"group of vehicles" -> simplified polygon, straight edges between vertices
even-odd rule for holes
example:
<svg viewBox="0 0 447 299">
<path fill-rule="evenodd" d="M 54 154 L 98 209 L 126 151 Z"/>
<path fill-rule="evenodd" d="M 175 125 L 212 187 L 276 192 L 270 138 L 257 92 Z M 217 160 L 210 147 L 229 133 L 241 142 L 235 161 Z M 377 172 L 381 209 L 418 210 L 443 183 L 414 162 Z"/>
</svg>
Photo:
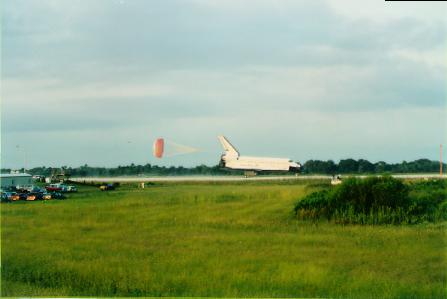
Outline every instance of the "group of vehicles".
<svg viewBox="0 0 447 299">
<path fill-rule="evenodd" d="M 77 192 L 77 188 L 72 185 L 67 185 L 60 183 L 62 184 L 52 184 L 48 185 L 43 188 L 33 185 L 25 186 L 21 186 L 11 187 L 6 190 L 1 190 L 1 202 L 24 200 L 29 201 L 41 200 L 62 199 L 66 199 L 64 193 L 71 192 Z"/>
<path fill-rule="evenodd" d="M 41 200 L 62 199 L 66 199 L 66 193 L 77 192 L 77 188 L 73 185 L 69 185 L 62 183 L 58 183 L 54 184 L 48 184 L 43 187 L 39 187 L 34 185 L 22 186 L 18 186 L 0 189 L 1 199 L 2 202 L 16 201 L 23 200 L 30 201 Z M 117 183 L 104 183 L 99 186 L 99 190 L 106 191 L 115 190 L 118 185 Z"/>
</svg>

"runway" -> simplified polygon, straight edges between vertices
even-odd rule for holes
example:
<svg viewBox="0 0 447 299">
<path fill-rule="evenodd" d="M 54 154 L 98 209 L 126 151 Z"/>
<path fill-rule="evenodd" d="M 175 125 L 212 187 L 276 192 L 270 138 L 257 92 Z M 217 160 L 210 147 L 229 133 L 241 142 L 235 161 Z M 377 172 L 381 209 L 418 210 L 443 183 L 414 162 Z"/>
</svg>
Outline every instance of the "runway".
<svg viewBox="0 0 447 299">
<path fill-rule="evenodd" d="M 329 180 L 333 177 L 329 175 L 303 175 L 295 176 L 289 175 L 291 176 L 258 176 L 246 178 L 242 176 L 151 176 L 132 176 L 110 177 L 83 177 L 71 178 L 72 181 L 79 182 L 157 182 L 190 182 L 211 181 L 220 182 L 243 181 L 261 181 L 284 180 Z M 430 174 L 394 174 L 392 177 L 404 179 L 425 179 L 436 178 L 447 179 L 447 175 L 439 176 L 441 175 L 432 173 Z M 366 175 L 343 175 L 341 179 L 353 176 L 362 178 L 369 177 Z"/>
</svg>

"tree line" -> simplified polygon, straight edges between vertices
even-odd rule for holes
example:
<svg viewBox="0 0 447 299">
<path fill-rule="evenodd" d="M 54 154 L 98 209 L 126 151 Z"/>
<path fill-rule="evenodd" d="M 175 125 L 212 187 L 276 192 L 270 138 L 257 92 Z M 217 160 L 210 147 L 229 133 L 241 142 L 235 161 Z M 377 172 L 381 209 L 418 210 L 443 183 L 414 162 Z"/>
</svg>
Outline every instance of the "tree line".
<svg viewBox="0 0 447 299">
<path fill-rule="evenodd" d="M 30 169 L 26 169 L 26 172 L 35 175 L 40 175 L 49 176 L 63 172 L 74 177 L 99 176 L 157 175 L 240 175 L 244 172 L 223 169 L 217 165 L 213 166 L 201 165 L 189 168 L 181 166 L 176 167 L 174 166 L 168 167 L 148 164 L 142 165 L 135 165 L 133 163 L 127 166 L 110 167 L 94 167 L 86 164 L 79 167 L 37 167 Z M 309 160 L 303 164 L 302 170 L 302 174 L 371 174 L 394 173 L 434 173 L 439 172 L 439 162 L 426 159 L 420 159 L 413 161 L 390 164 L 383 161 L 372 163 L 366 160 L 362 159 L 357 160 L 353 159 L 343 159 L 336 163 L 331 160 L 324 161 L 320 160 Z M 1 168 L 2 173 L 9 173 L 12 169 L 7 169 Z M 446 169 L 445 162 L 442 169 Z M 264 174 L 271 174 L 268 171 Z"/>
<path fill-rule="evenodd" d="M 420 159 L 410 162 L 404 161 L 400 163 L 394 163 L 390 164 L 383 161 L 372 163 L 367 160 L 361 159 L 357 160 L 351 159 L 341 159 L 338 164 L 331 160 L 326 161 L 316 160 L 310 160 L 305 163 L 303 168 L 303 172 L 313 174 L 324 174 L 347 173 L 372 174 L 389 173 L 428 173 L 439 172 L 440 162 L 427 159 Z M 443 162 L 443 169 L 445 169 L 446 164 Z"/>
</svg>

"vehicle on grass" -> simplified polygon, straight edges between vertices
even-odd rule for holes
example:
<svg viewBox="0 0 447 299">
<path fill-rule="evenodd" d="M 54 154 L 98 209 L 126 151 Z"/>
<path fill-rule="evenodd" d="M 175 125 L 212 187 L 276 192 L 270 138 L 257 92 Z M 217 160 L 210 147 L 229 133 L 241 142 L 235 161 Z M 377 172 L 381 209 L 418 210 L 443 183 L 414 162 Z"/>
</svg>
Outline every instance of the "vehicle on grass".
<svg viewBox="0 0 447 299">
<path fill-rule="evenodd" d="M 106 191 L 115 190 L 115 185 L 113 184 L 103 184 L 99 186 L 99 189 L 102 191 Z"/>
<path fill-rule="evenodd" d="M 76 186 L 72 185 L 68 185 L 67 188 L 67 192 L 76 192 L 78 191 Z"/>
<path fill-rule="evenodd" d="M 27 192 L 27 186 L 25 185 L 17 185 L 15 186 L 14 187 L 15 191 L 20 192 Z"/>
<path fill-rule="evenodd" d="M 34 192 L 38 192 L 42 189 L 38 187 L 33 185 L 19 185 L 17 186 L 16 187 L 16 191 L 18 192 L 25 193 Z"/>
<path fill-rule="evenodd" d="M 43 192 L 42 195 L 42 199 L 45 200 L 51 200 L 52 198 L 51 194 L 47 192 Z"/>
<path fill-rule="evenodd" d="M 46 190 L 42 188 L 37 186 L 33 186 L 32 188 L 28 189 L 28 192 L 39 192 L 41 193 L 46 191 Z"/>
<path fill-rule="evenodd" d="M 47 191 L 54 192 L 52 191 L 56 192 L 54 191 L 60 191 L 63 189 L 60 186 L 60 184 L 52 184 L 45 186 L 45 188 Z"/>
<path fill-rule="evenodd" d="M 41 200 L 42 198 L 42 193 L 36 192 L 32 192 L 34 193 L 28 193 L 26 199 L 28 201 Z"/>
<path fill-rule="evenodd" d="M 336 175 L 333 175 L 331 181 L 331 185 L 337 185 L 342 183 L 342 179 L 340 175 L 334 176 Z"/>
<path fill-rule="evenodd" d="M 3 202 L 16 201 L 20 200 L 20 195 L 15 192 L 7 191 L 2 191 L 1 194 L 1 201 Z"/>
<path fill-rule="evenodd" d="M 12 201 L 16 201 L 20 200 L 20 198 L 19 194 L 18 194 L 15 192 L 10 192 L 12 193 L 8 196 L 8 200 Z"/>
<path fill-rule="evenodd" d="M 65 192 L 67 192 L 67 185 L 59 183 L 55 184 L 51 184 L 46 186 L 45 189 L 48 191 Z"/>
<path fill-rule="evenodd" d="M 50 192 L 51 198 L 54 199 L 66 199 L 66 196 L 60 192 Z"/>
<path fill-rule="evenodd" d="M 29 201 L 34 201 L 36 199 L 36 195 L 34 194 L 26 194 L 26 200 Z"/>
<path fill-rule="evenodd" d="M 16 196 L 16 193 L 15 192 L 5 191 L 2 190 L 1 193 L 1 201 L 3 202 L 12 201 L 12 196 Z"/>
<path fill-rule="evenodd" d="M 29 193 L 18 193 L 19 199 L 20 200 L 27 200 L 28 194 Z"/>
</svg>

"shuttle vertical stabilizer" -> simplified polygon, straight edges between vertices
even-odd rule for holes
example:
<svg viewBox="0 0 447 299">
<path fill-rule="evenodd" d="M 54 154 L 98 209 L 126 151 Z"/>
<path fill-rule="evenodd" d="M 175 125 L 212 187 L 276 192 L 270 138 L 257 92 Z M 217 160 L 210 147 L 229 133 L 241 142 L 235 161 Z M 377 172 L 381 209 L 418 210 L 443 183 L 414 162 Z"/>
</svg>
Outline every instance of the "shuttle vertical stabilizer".
<svg viewBox="0 0 447 299">
<path fill-rule="evenodd" d="M 238 158 L 239 157 L 239 153 L 235 148 L 224 136 L 220 135 L 218 138 L 222 145 L 225 151 L 225 156 L 234 158 Z"/>
</svg>

